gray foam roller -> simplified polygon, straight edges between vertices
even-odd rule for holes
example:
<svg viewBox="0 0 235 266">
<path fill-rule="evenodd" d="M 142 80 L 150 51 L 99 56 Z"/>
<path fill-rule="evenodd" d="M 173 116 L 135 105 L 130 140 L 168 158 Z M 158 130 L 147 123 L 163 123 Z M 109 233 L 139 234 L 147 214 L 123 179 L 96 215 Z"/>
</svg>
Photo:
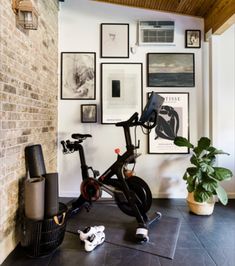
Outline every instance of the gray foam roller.
<svg viewBox="0 0 235 266">
<path fill-rule="evenodd" d="M 30 219 L 35 220 L 42 220 L 44 219 L 44 215 L 45 195 L 45 178 L 43 177 L 36 177 L 38 178 L 34 178 L 26 179 L 25 184 L 25 216 Z"/>
</svg>

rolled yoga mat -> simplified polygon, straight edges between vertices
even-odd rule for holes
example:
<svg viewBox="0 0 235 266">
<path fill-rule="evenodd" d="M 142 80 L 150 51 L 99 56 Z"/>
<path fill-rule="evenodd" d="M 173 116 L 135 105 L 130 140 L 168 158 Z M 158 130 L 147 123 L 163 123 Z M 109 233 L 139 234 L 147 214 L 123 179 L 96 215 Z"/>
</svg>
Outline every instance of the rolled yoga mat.
<svg viewBox="0 0 235 266">
<path fill-rule="evenodd" d="M 30 177 L 38 177 L 44 175 L 46 172 L 46 170 L 43 155 L 42 148 L 40 144 L 35 144 L 37 145 L 27 146 L 25 149 L 25 154 L 26 166 L 29 171 Z"/>
<path fill-rule="evenodd" d="M 58 173 L 49 173 L 42 176 L 46 177 L 45 178 L 45 217 L 48 218 L 58 214 L 59 209 L 58 196 Z"/>
<path fill-rule="evenodd" d="M 42 220 L 44 219 L 44 215 L 45 195 L 45 178 L 43 177 L 38 177 L 36 178 L 32 178 L 26 179 L 25 184 L 25 216 L 30 219 L 35 220 Z"/>
</svg>

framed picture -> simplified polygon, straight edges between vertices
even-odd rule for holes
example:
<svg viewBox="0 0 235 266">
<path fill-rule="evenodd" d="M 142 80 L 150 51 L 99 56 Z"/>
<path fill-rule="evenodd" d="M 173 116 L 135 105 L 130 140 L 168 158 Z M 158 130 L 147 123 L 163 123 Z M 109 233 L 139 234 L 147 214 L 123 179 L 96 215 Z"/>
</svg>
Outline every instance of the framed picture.
<svg viewBox="0 0 235 266">
<path fill-rule="evenodd" d="M 81 122 L 84 123 L 96 123 L 97 121 L 97 105 L 95 104 L 82 104 L 81 107 Z"/>
<path fill-rule="evenodd" d="M 201 48 L 201 31 L 199 30 L 186 30 L 185 33 L 185 48 Z"/>
<path fill-rule="evenodd" d="M 185 154 L 189 153 L 189 149 L 184 147 L 180 147 L 176 146 L 173 142 L 176 136 L 182 136 L 189 139 L 189 93 L 163 93 L 159 92 L 159 95 L 165 98 L 162 108 L 159 114 L 157 123 L 156 128 L 152 129 L 148 137 L 148 150 L 150 154 Z"/>
<path fill-rule="evenodd" d="M 129 24 L 118 24 L 105 23 L 101 24 L 101 58 L 129 58 Z"/>
<path fill-rule="evenodd" d="M 194 58 L 194 53 L 147 53 L 147 86 L 150 87 L 195 87 Z"/>
<path fill-rule="evenodd" d="M 102 99 L 101 103 L 102 121 L 103 124 L 111 124 L 127 120 L 135 112 L 142 113 L 142 92 L 143 88 L 142 73 L 142 63 L 101 63 L 101 95 Z"/>
<path fill-rule="evenodd" d="M 61 55 L 61 99 L 86 100 L 91 99 L 95 99 L 96 81 L 96 53 L 92 52 L 62 52 Z"/>
</svg>

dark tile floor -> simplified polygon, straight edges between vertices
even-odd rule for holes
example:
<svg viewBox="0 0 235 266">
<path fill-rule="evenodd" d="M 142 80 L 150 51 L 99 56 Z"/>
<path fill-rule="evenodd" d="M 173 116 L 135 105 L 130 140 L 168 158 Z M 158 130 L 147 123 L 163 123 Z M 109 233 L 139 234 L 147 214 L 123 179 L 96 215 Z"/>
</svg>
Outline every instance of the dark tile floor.
<svg viewBox="0 0 235 266">
<path fill-rule="evenodd" d="M 235 266 L 235 200 L 230 200 L 228 205 L 225 207 L 217 203 L 213 215 L 208 217 L 198 216 L 189 213 L 184 200 L 179 199 L 169 200 L 154 200 L 153 205 L 157 210 L 161 211 L 163 215 L 180 218 L 181 222 L 181 226 L 178 240 L 175 255 L 173 260 L 163 258 L 129 248 L 122 247 L 108 243 L 105 243 L 90 253 L 85 252 L 77 235 L 66 232 L 64 241 L 61 246 L 52 254 L 45 258 L 36 259 L 28 258 L 25 254 L 24 250 L 19 246 L 11 253 L 1 266 L 8 266 L 12 265 L 17 266 L 25 266 L 29 265 L 38 266 L 46 265 L 69 266 L 110 266 L 133 266 L 166 266 L 170 265 L 185 266 L 208 266 L 212 265 L 225 266 Z"/>
</svg>

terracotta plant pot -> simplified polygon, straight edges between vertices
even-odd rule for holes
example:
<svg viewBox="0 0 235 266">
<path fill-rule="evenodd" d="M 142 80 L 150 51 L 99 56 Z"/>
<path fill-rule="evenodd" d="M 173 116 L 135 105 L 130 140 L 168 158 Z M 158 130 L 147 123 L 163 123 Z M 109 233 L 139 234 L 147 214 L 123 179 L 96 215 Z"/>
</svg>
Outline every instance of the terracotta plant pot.
<svg viewBox="0 0 235 266">
<path fill-rule="evenodd" d="M 213 198 L 210 200 L 206 202 L 201 203 L 194 200 L 194 193 L 188 193 L 187 201 L 189 209 L 192 213 L 199 215 L 211 215 L 213 213 L 214 207 L 215 202 Z"/>
</svg>

